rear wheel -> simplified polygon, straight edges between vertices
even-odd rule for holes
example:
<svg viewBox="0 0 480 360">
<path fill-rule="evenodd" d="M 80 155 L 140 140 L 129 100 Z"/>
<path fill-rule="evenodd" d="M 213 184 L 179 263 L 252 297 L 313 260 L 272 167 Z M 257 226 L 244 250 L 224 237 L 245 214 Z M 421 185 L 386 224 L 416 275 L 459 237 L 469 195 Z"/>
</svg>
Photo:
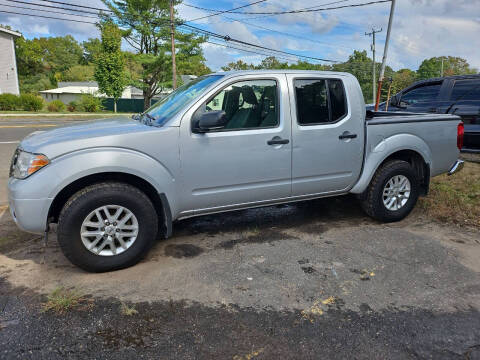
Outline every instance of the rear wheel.
<svg viewBox="0 0 480 360">
<path fill-rule="evenodd" d="M 115 270 L 131 266 L 141 260 L 153 243 L 158 231 L 158 219 L 154 206 L 148 197 L 138 189 L 128 184 L 108 182 L 91 185 L 74 194 L 65 205 L 60 214 L 57 235 L 60 246 L 66 257 L 74 264 L 87 271 L 100 272 Z"/>
<path fill-rule="evenodd" d="M 375 174 L 369 186 L 363 195 L 361 202 L 363 208 L 368 215 L 378 220 L 385 222 L 392 222 L 401 220 L 407 216 L 412 210 L 418 200 L 419 192 L 419 181 L 412 167 L 408 162 L 400 160 L 393 160 L 384 164 Z"/>
</svg>

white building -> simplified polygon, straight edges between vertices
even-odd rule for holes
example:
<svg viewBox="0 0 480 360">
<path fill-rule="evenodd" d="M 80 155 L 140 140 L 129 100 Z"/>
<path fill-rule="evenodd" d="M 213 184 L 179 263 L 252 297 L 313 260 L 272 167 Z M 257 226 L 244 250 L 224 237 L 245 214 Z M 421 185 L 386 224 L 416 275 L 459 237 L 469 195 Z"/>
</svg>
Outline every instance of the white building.
<svg viewBox="0 0 480 360">
<path fill-rule="evenodd" d="M 89 82 L 58 82 L 59 87 L 55 89 L 44 90 L 39 92 L 46 101 L 59 100 L 66 104 L 70 103 L 72 101 L 79 101 L 82 94 L 91 94 L 100 97 L 106 97 L 106 94 L 99 94 L 98 85 L 94 80 Z M 131 99 L 134 98 L 143 98 L 142 91 L 132 86 L 127 86 L 123 92 L 121 98 Z"/>
<path fill-rule="evenodd" d="M 79 101 L 82 94 L 88 93 L 100 97 L 108 97 L 104 94 L 100 94 L 98 91 L 98 84 L 94 81 L 88 81 L 84 82 L 58 82 L 59 87 L 55 89 L 45 90 L 39 92 L 44 99 L 48 102 L 54 100 L 60 100 L 64 103 L 67 104 L 73 101 Z M 121 97 L 123 99 L 143 99 L 143 94 L 142 90 L 132 86 L 127 86 L 124 90 Z M 169 93 L 172 90 L 168 89 L 161 96 Z"/>
<path fill-rule="evenodd" d="M 16 37 L 21 37 L 20 33 L 0 27 L 0 93 L 10 93 L 18 95 L 19 93 L 19 87 L 15 51 L 15 46 L 14 41 Z"/>
</svg>

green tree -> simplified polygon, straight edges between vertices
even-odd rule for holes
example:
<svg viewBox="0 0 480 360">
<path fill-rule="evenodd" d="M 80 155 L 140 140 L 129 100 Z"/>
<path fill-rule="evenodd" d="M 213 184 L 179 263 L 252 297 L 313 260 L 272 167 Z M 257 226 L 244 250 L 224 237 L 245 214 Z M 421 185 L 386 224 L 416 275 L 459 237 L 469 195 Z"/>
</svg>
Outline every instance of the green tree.
<svg viewBox="0 0 480 360">
<path fill-rule="evenodd" d="M 120 48 L 121 47 L 122 33 L 120 29 L 112 22 L 108 21 L 100 24 L 102 43 L 102 50 L 96 55 L 94 60 L 96 65 L 95 69 L 94 78 L 98 83 L 99 91 L 114 99 L 114 112 L 116 112 L 116 105 L 117 101 L 121 96 L 126 84 L 126 77 L 124 69 L 124 56 Z"/>
<path fill-rule="evenodd" d="M 54 37 L 34 39 L 31 42 L 38 43 L 41 49 L 41 55 L 43 63 L 46 69 L 56 73 L 64 71 L 77 64 L 78 64 L 82 57 L 83 53 L 82 47 L 78 43 L 71 35 L 69 35 L 62 37 Z"/>
<path fill-rule="evenodd" d="M 396 72 L 393 77 L 392 92 L 393 95 L 401 90 L 406 88 L 413 84 L 416 80 L 416 74 L 414 71 L 404 68 L 406 69 L 401 69 Z"/>
<path fill-rule="evenodd" d="M 148 108 L 151 103 L 151 99 L 165 88 L 172 85 L 172 75 L 170 39 L 170 24 L 169 0 L 101 0 L 112 12 L 103 16 L 118 24 L 124 31 L 124 38 L 136 51 L 134 62 L 141 67 L 140 79 L 134 79 L 133 85 L 143 89 L 144 107 Z M 187 71 L 196 75 L 201 75 L 209 70 L 204 63 L 203 53 L 200 45 L 206 39 L 195 35 L 186 35 L 176 31 L 175 34 L 178 59 L 178 74 Z M 175 1 L 175 5 L 179 5 L 180 1 Z M 133 75 L 134 71 L 129 73 Z"/>
<path fill-rule="evenodd" d="M 259 69 L 288 69 L 290 65 L 286 62 L 281 62 L 276 58 L 273 56 L 269 56 L 265 58 L 264 58 L 261 63 L 257 66 L 254 68 Z"/>
<path fill-rule="evenodd" d="M 52 88 L 57 85 L 57 81 L 62 80 L 64 73 L 68 71 L 72 66 L 78 65 L 82 57 L 82 48 L 73 37 L 69 36 L 57 37 L 27 39 L 20 37 L 15 40 L 17 65 L 21 92 L 33 92 Z"/>
<path fill-rule="evenodd" d="M 93 65 L 74 65 L 63 73 L 62 73 L 61 77 L 61 81 L 90 81 L 94 80 L 94 76 L 95 66 Z"/>
<path fill-rule="evenodd" d="M 250 70 L 255 68 L 256 67 L 252 64 L 248 64 L 241 60 L 237 60 L 236 62 L 231 62 L 226 65 L 222 67 L 221 67 L 223 71 L 242 70 Z"/>
<path fill-rule="evenodd" d="M 102 51 L 102 47 L 101 40 L 97 38 L 90 38 L 82 43 L 83 53 L 82 61 L 84 65 L 93 64 L 95 56 Z"/>
<path fill-rule="evenodd" d="M 476 74 L 478 70 L 471 67 L 465 59 L 459 57 L 445 56 L 440 57 L 433 57 L 429 59 L 425 59 L 421 64 L 417 71 L 418 79 L 426 79 L 431 78 L 440 77 L 442 73 L 442 59 L 443 61 L 443 75 L 446 76 L 457 75 L 472 74 Z"/>
</svg>

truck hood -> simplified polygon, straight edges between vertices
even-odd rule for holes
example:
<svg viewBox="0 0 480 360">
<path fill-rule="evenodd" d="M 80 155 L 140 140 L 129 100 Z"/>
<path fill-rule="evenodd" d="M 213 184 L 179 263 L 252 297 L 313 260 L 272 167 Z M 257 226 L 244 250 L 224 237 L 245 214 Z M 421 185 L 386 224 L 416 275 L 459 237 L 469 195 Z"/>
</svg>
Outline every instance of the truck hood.
<svg viewBox="0 0 480 360">
<path fill-rule="evenodd" d="M 90 121 L 86 121 L 79 124 L 69 125 L 45 131 L 38 131 L 29 135 L 20 143 L 20 147 L 27 151 L 37 153 L 42 153 L 50 157 L 54 157 L 75 150 L 99 146 L 117 146 L 123 136 L 137 134 L 154 130 L 159 129 L 158 127 L 149 126 L 127 117 L 114 118 Z"/>
</svg>

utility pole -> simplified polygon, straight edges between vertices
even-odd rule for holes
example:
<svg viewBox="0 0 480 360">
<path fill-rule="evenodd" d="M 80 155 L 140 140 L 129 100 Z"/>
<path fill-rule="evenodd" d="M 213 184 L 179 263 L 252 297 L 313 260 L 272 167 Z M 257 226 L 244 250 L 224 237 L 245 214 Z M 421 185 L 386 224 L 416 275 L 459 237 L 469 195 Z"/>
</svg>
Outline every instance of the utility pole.
<svg viewBox="0 0 480 360">
<path fill-rule="evenodd" d="M 170 14 L 171 36 L 171 43 L 172 61 L 173 85 L 172 84 L 173 89 L 177 89 L 177 84 L 176 63 L 175 42 L 175 34 L 174 13 L 174 0 L 170 0 Z"/>
<path fill-rule="evenodd" d="M 443 77 L 444 71 L 444 59 L 442 55 L 441 62 L 441 77 Z"/>
<path fill-rule="evenodd" d="M 378 111 L 378 109 L 383 81 L 384 77 L 386 62 L 390 38 L 394 12 L 395 8 L 396 0 L 391 0 L 391 6 L 389 19 L 387 31 L 386 40 L 384 49 L 384 53 L 382 61 L 382 64 L 379 77 L 378 84 L 376 99 L 375 106 L 375 111 Z"/>
<path fill-rule="evenodd" d="M 371 49 L 373 54 L 372 58 L 373 58 L 373 74 L 372 95 L 372 102 L 375 101 L 376 91 L 376 64 L 375 60 L 376 42 L 376 33 L 382 32 L 382 28 L 379 29 L 381 30 L 376 30 L 372 27 L 372 32 L 369 33 L 365 32 L 365 36 L 372 36 L 372 40 Z"/>
</svg>

